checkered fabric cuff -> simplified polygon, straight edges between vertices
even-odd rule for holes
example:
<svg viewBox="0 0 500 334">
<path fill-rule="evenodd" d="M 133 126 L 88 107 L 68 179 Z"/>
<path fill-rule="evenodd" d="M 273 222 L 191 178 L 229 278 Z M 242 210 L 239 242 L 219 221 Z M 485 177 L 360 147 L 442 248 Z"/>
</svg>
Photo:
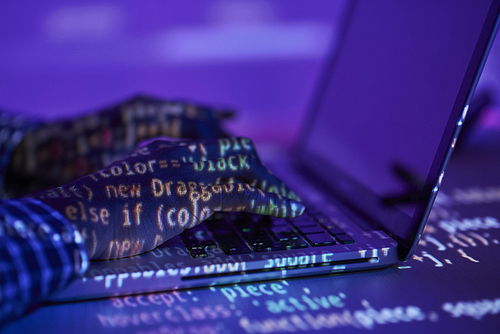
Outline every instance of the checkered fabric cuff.
<svg viewBox="0 0 500 334">
<path fill-rule="evenodd" d="M 29 306 L 41 301 L 54 292 L 64 287 L 70 282 L 85 272 L 88 266 L 88 256 L 81 236 L 60 213 L 40 202 L 32 199 L 0 200 L 0 324 L 21 315 Z"/>
</svg>

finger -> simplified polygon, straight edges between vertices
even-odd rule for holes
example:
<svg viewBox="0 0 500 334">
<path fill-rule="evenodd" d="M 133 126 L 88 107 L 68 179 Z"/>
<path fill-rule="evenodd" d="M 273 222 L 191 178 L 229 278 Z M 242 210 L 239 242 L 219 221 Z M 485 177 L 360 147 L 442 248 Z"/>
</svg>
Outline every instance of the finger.
<svg viewBox="0 0 500 334">
<path fill-rule="evenodd" d="M 259 189 L 243 183 L 236 183 L 234 184 L 229 184 L 209 186 L 208 188 L 211 194 L 209 202 L 209 206 L 212 211 L 241 211 L 284 218 L 293 218 L 301 215 L 305 211 L 305 206 L 301 203 L 297 201 L 289 199 L 278 194 L 266 192 Z"/>
<path fill-rule="evenodd" d="M 252 173 L 253 178 L 251 182 L 244 182 L 249 184 L 252 186 L 267 192 L 278 194 L 294 200 L 301 201 L 300 197 L 292 190 L 282 181 L 277 177 L 268 169 L 263 165 L 259 163 L 255 163 L 251 165 L 253 166 Z"/>
</svg>

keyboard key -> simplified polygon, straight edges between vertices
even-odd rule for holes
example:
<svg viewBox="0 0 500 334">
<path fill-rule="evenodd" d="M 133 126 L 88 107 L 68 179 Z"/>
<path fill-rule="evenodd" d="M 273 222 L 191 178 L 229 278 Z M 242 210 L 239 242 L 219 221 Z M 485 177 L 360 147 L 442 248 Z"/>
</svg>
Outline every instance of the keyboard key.
<svg viewBox="0 0 500 334">
<path fill-rule="evenodd" d="M 272 242 L 274 243 L 259 245 L 255 245 L 251 248 L 255 251 L 257 252 L 276 251 L 281 250 L 285 250 L 287 249 L 287 245 L 282 243 L 276 243 Z"/>
<path fill-rule="evenodd" d="M 252 245 L 252 250 L 255 252 L 266 252 L 271 251 L 271 245 L 254 245 L 253 247 Z"/>
<path fill-rule="evenodd" d="M 273 235 L 276 240 L 279 241 L 283 241 L 294 240 L 299 239 L 299 235 L 296 233 L 292 231 L 287 231 L 279 233 L 274 233 Z"/>
<path fill-rule="evenodd" d="M 238 221 L 236 221 L 232 224 L 237 230 L 241 230 L 250 228 L 254 228 L 257 224 L 254 223 L 250 221 L 246 221 L 240 220 Z"/>
<path fill-rule="evenodd" d="M 317 226 L 317 223 L 315 221 L 311 220 L 305 220 L 299 221 L 291 220 L 292 225 L 297 228 L 301 227 L 316 226 Z"/>
<path fill-rule="evenodd" d="M 209 249 L 216 248 L 217 246 L 215 242 L 216 241 L 210 240 L 206 240 L 204 241 L 203 241 L 199 244 L 201 245 L 203 249 Z"/>
<path fill-rule="evenodd" d="M 206 250 L 200 249 L 193 249 L 189 251 L 190 255 L 194 258 L 203 258 L 208 257 L 208 254 L 204 251 Z"/>
<path fill-rule="evenodd" d="M 313 246 L 321 246 L 334 245 L 336 244 L 333 238 L 325 232 L 321 232 L 323 233 L 309 234 L 305 235 L 306 240 Z"/>
<path fill-rule="evenodd" d="M 332 228 L 329 228 L 328 231 L 331 235 L 345 234 L 346 233 L 343 229 L 336 227 Z"/>
<path fill-rule="evenodd" d="M 299 232 L 300 232 L 303 234 L 310 234 L 319 233 L 323 233 L 325 232 L 324 229 L 319 226 L 308 226 L 306 227 L 298 227 Z"/>
<path fill-rule="evenodd" d="M 273 244 L 274 242 L 270 237 L 266 236 L 261 236 L 263 237 L 255 237 L 248 240 L 248 243 L 253 246 L 262 246 L 266 245 L 269 246 Z"/>
<path fill-rule="evenodd" d="M 345 244 L 349 244 L 354 243 L 354 241 L 349 235 L 345 234 L 337 234 L 339 235 L 335 235 L 335 238 L 340 242 L 338 243 Z"/>
<path fill-rule="evenodd" d="M 239 254 L 250 253 L 251 251 L 248 247 L 237 235 L 234 235 L 229 237 L 217 238 L 217 242 L 222 250 L 228 255 L 234 255 Z"/>
<path fill-rule="evenodd" d="M 267 233 L 263 230 L 259 228 L 255 229 L 253 229 L 249 231 L 241 233 L 244 239 L 248 239 L 260 237 L 268 237 Z"/>
<path fill-rule="evenodd" d="M 194 241 L 184 241 L 184 243 L 186 247 L 188 250 L 197 249 L 202 249 L 202 247 L 196 239 L 196 241 L 192 240 Z"/>
<path fill-rule="evenodd" d="M 206 223 L 207 228 L 211 231 L 214 236 L 223 236 L 233 234 L 235 233 L 233 228 L 227 223 L 223 220 L 219 219 L 217 220 L 213 220 L 207 221 L 207 225 Z"/>
<path fill-rule="evenodd" d="M 221 227 L 211 230 L 213 236 L 217 238 L 220 237 L 228 237 L 236 234 L 234 230 L 229 228 L 230 227 Z"/>
<path fill-rule="evenodd" d="M 281 226 L 277 227 L 273 227 L 269 230 L 274 234 L 279 233 L 281 233 L 293 232 L 293 229 L 291 227 L 287 226 Z"/>
<path fill-rule="evenodd" d="M 289 240 L 281 242 L 287 246 L 287 249 L 291 249 L 306 248 L 308 247 L 308 245 L 305 241 L 301 239 L 296 239 L 298 240 Z"/>
<path fill-rule="evenodd" d="M 286 250 L 288 246 L 286 243 L 274 243 L 270 248 L 271 251 L 273 251 Z"/>
</svg>

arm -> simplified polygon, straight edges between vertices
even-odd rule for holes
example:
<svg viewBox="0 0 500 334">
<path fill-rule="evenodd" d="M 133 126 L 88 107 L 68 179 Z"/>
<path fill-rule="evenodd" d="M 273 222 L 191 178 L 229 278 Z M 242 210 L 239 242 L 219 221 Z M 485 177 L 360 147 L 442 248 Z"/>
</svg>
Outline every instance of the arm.
<svg viewBox="0 0 500 334">
<path fill-rule="evenodd" d="M 29 193 L 67 183 L 102 168 L 118 158 L 122 158 L 134 150 L 137 144 L 144 139 L 162 136 L 181 138 L 204 139 L 226 137 L 219 124 L 230 114 L 224 111 L 192 104 L 163 100 L 145 96 L 139 96 L 120 103 L 74 119 L 57 121 L 45 124 L 22 121 L 19 117 L 15 120 L 4 115 L 0 117 L 0 130 L 10 129 L 17 134 L 10 139 L 4 141 L 5 136 L 0 136 L 0 158 L 4 147 L 10 149 L 5 160 L 4 170 L 0 170 L 0 175 L 6 176 L 8 197 L 21 196 Z"/>
<path fill-rule="evenodd" d="M 157 141 L 141 148 L 124 159 L 117 161 L 103 169 L 66 185 L 41 192 L 25 199 L 0 202 L 1 246 L 0 287 L 2 295 L 0 322 L 21 314 L 30 305 L 42 300 L 51 293 L 61 288 L 84 271 L 88 265 L 88 259 L 111 259 L 135 255 L 149 251 L 188 228 L 193 227 L 207 219 L 216 211 L 244 211 L 286 218 L 296 217 L 304 212 L 304 206 L 293 192 L 261 164 L 252 142 L 246 138 L 180 142 Z"/>
</svg>

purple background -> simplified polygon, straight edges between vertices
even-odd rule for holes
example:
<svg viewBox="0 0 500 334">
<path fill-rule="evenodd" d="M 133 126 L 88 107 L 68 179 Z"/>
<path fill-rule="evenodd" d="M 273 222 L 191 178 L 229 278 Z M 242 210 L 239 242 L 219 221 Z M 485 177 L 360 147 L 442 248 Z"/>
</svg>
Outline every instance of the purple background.
<svg viewBox="0 0 500 334">
<path fill-rule="evenodd" d="M 170 99 L 185 99 L 200 103 L 231 107 L 238 110 L 238 117 L 229 123 L 231 131 L 240 135 L 247 135 L 259 142 L 275 141 L 288 145 L 293 141 L 308 106 L 325 57 L 333 43 L 343 5 L 342 1 L 315 0 L 313 5 L 307 1 L 276 0 L 272 1 L 189 0 L 185 1 L 66 1 L 54 0 L 39 2 L 21 0 L 0 2 L 0 107 L 24 113 L 39 115 L 49 119 L 75 115 L 117 102 L 140 92 Z M 500 46 L 495 44 L 480 85 L 480 89 L 488 88 L 500 96 Z M 494 107 L 487 117 L 483 117 L 483 126 L 497 128 L 500 123 L 500 118 Z"/>
</svg>

